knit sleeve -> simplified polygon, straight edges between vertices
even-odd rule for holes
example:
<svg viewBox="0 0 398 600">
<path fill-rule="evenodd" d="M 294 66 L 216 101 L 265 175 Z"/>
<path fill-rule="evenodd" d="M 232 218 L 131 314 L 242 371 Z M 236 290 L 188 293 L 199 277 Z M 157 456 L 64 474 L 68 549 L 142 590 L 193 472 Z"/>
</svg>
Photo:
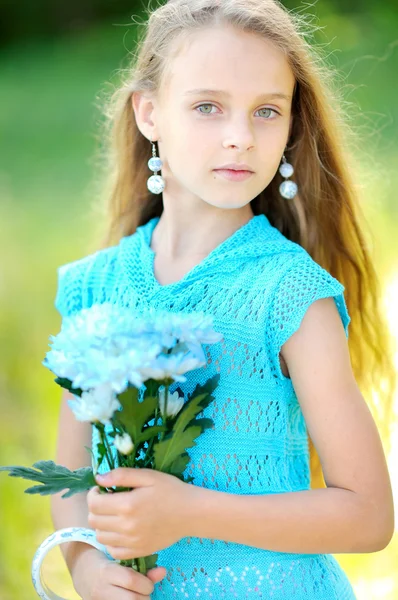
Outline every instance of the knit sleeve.
<svg viewBox="0 0 398 600">
<path fill-rule="evenodd" d="M 348 326 L 351 321 L 344 296 L 344 286 L 327 271 L 318 264 L 308 255 L 296 260 L 282 275 L 275 286 L 273 299 L 271 303 L 266 337 L 273 371 L 278 377 L 285 379 L 280 367 L 279 354 L 282 346 L 299 328 L 309 306 L 318 299 L 329 297 L 333 297 L 344 328 L 346 338 L 348 338 Z"/>
<path fill-rule="evenodd" d="M 57 288 L 55 300 L 55 307 L 61 315 L 63 317 L 71 316 L 78 312 L 83 308 L 87 308 L 90 304 L 90 278 L 92 278 L 92 273 L 96 271 L 96 267 L 98 252 L 96 252 L 80 259 L 60 266 L 57 270 Z"/>
<path fill-rule="evenodd" d="M 115 259 L 117 255 L 113 246 L 93 253 L 75 261 L 62 265 L 57 269 L 58 277 L 58 283 L 54 305 L 62 317 L 72 316 L 84 308 L 89 308 L 92 304 L 107 301 L 115 284 Z"/>
<path fill-rule="evenodd" d="M 62 317 L 70 316 L 82 309 L 82 270 L 77 267 L 75 262 L 59 266 L 57 272 L 57 288 L 55 300 L 55 307 Z"/>
</svg>

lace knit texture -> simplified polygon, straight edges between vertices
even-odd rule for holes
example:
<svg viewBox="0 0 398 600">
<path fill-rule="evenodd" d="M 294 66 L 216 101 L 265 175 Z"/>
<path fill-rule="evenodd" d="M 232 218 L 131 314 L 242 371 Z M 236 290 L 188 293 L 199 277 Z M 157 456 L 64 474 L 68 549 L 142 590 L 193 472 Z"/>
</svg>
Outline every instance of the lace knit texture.
<svg viewBox="0 0 398 600">
<path fill-rule="evenodd" d="M 221 342 L 203 347 L 208 361 L 204 367 L 188 373 L 184 384 L 176 382 L 169 388 L 172 393 L 179 386 L 186 396 L 196 387 L 218 372 L 220 377 L 214 400 L 199 416 L 211 417 L 216 425 L 197 438 L 195 447 L 187 450 L 190 458 L 186 473 L 194 477 L 195 485 L 235 494 L 276 494 L 310 489 L 310 471 L 306 424 L 291 381 L 283 375 L 279 361 L 279 349 L 298 328 L 309 306 L 319 298 L 333 297 L 347 337 L 350 319 L 343 294 L 344 286 L 317 264 L 301 246 L 290 241 L 272 226 L 265 215 L 256 215 L 219 245 L 179 281 L 165 285 L 159 284 L 154 275 L 154 252 L 150 246 L 152 233 L 160 217 L 155 217 L 115 245 L 58 268 L 58 287 L 55 305 L 63 318 L 95 303 L 110 302 L 138 311 L 150 306 L 177 312 L 201 311 L 213 315 L 215 329 L 225 336 Z M 157 600 L 180 598 L 258 598 L 278 600 L 351 600 L 356 598 L 346 575 L 333 555 L 275 552 L 222 540 L 188 537 L 158 552 L 158 565 L 166 567 L 168 576 L 156 585 L 151 597 Z M 93 427 L 93 446 L 98 441 Z"/>
</svg>

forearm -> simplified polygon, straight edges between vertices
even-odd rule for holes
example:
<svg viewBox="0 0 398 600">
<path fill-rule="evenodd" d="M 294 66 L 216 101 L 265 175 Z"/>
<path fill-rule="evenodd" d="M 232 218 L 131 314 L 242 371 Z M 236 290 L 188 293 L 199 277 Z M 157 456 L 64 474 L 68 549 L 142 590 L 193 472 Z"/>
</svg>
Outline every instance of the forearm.
<svg viewBox="0 0 398 600">
<path fill-rule="evenodd" d="M 53 523 L 56 530 L 69 527 L 78 527 L 89 528 L 88 519 L 88 510 L 86 498 L 87 493 L 77 494 L 68 498 L 61 498 L 62 493 L 58 494 L 54 494 L 51 498 L 51 514 Z M 88 551 L 96 551 L 93 547 L 82 542 L 71 542 L 59 545 L 68 569 L 71 574 L 71 576 L 79 558 Z"/>
<path fill-rule="evenodd" d="M 193 486 L 192 500 L 187 528 L 188 535 L 229 541 L 274 551 L 309 554 L 322 553 L 326 554 L 376 552 L 385 547 L 374 512 L 364 500 L 352 491 L 338 488 L 327 488 L 266 495 L 239 495 Z"/>
</svg>

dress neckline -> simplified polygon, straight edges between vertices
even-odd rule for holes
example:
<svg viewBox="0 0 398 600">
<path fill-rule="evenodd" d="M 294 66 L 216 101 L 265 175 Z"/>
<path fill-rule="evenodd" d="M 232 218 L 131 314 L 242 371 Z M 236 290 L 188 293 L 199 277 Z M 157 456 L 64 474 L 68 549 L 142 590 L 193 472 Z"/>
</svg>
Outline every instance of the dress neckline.
<svg viewBox="0 0 398 600">
<path fill-rule="evenodd" d="M 138 226 L 133 234 L 122 239 L 123 250 L 122 254 L 123 266 L 128 277 L 132 278 L 135 286 L 140 282 L 140 291 L 149 299 L 156 295 L 167 296 L 178 292 L 202 279 L 205 275 L 211 277 L 216 277 L 220 274 L 235 270 L 242 264 L 242 260 L 246 261 L 253 257 L 258 256 L 264 253 L 264 243 L 273 241 L 281 235 L 264 214 L 260 214 L 253 217 L 224 240 L 181 278 L 168 284 L 160 284 L 154 273 L 154 260 L 156 254 L 150 246 L 153 232 L 161 216 L 154 217 L 142 225 Z"/>
<path fill-rule="evenodd" d="M 156 255 L 155 251 L 151 248 L 152 235 L 155 228 L 161 217 L 155 217 L 139 228 L 142 232 L 142 248 L 145 259 L 145 264 L 149 281 L 153 289 L 170 291 L 177 288 L 193 278 L 208 265 L 214 262 L 217 256 L 224 254 L 228 249 L 238 244 L 239 240 L 247 237 L 254 224 L 259 220 L 266 219 L 265 215 L 253 215 L 253 217 L 219 244 L 198 263 L 187 272 L 183 277 L 176 281 L 168 284 L 160 284 L 156 278 L 154 272 L 154 260 Z"/>
</svg>

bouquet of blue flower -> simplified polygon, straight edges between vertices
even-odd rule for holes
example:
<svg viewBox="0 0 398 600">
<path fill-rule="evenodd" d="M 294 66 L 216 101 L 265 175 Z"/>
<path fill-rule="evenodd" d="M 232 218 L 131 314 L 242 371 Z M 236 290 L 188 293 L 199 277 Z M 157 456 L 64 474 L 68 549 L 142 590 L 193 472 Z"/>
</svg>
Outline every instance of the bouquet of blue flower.
<svg viewBox="0 0 398 600">
<path fill-rule="evenodd" d="M 87 448 L 92 454 L 92 468 L 86 467 L 72 471 L 51 461 L 38 461 L 30 468 L 18 466 L 0 467 L 0 471 L 8 470 L 10 476 L 33 480 L 41 484 L 25 489 L 26 493 L 46 495 L 68 490 L 62 497 L 84 492 L 97 485 L 95 477 L 101 465 L 110 470 L 121 467 L 154 469 L 174 476 L 188 483 L 194 479 L 183 475 L 190 459 L 186 449 L 195 446 L 195 439 L 214 424 L 210 418 L 196 418 L 214 399 L 212 393 L 219 382 L 219 375 L 212 377 L 203 385 L 197 385 L 190 397 L 185 398 L 176 391 L 170 395 L 169 388 L 174 381 L 186 382 L 184 374 L 207 364 L 201 344 L 211 344 L 219 341 L 224 337 L 212 329 L 212 318 L 201 313 L 182 314 L 149 309 L 136 315 L 131 310 L 108 303 L 95 305 L 63 320 L 61 331 L 55 336 L 50 336 L 51 348 L 42 363 L 57 376 L 55 382 L 75 396 L 68 403 L 77 420 L 89 422 L 98 430 L 98 442 L 93 449 Z M 144 574 L 156 566 L 157 554 L 151 556 L 119 561 L 125 566 L 130 566 Z M 100 488 L 101 493 L 126 491 L 128 487 Z"/>
</svg>

